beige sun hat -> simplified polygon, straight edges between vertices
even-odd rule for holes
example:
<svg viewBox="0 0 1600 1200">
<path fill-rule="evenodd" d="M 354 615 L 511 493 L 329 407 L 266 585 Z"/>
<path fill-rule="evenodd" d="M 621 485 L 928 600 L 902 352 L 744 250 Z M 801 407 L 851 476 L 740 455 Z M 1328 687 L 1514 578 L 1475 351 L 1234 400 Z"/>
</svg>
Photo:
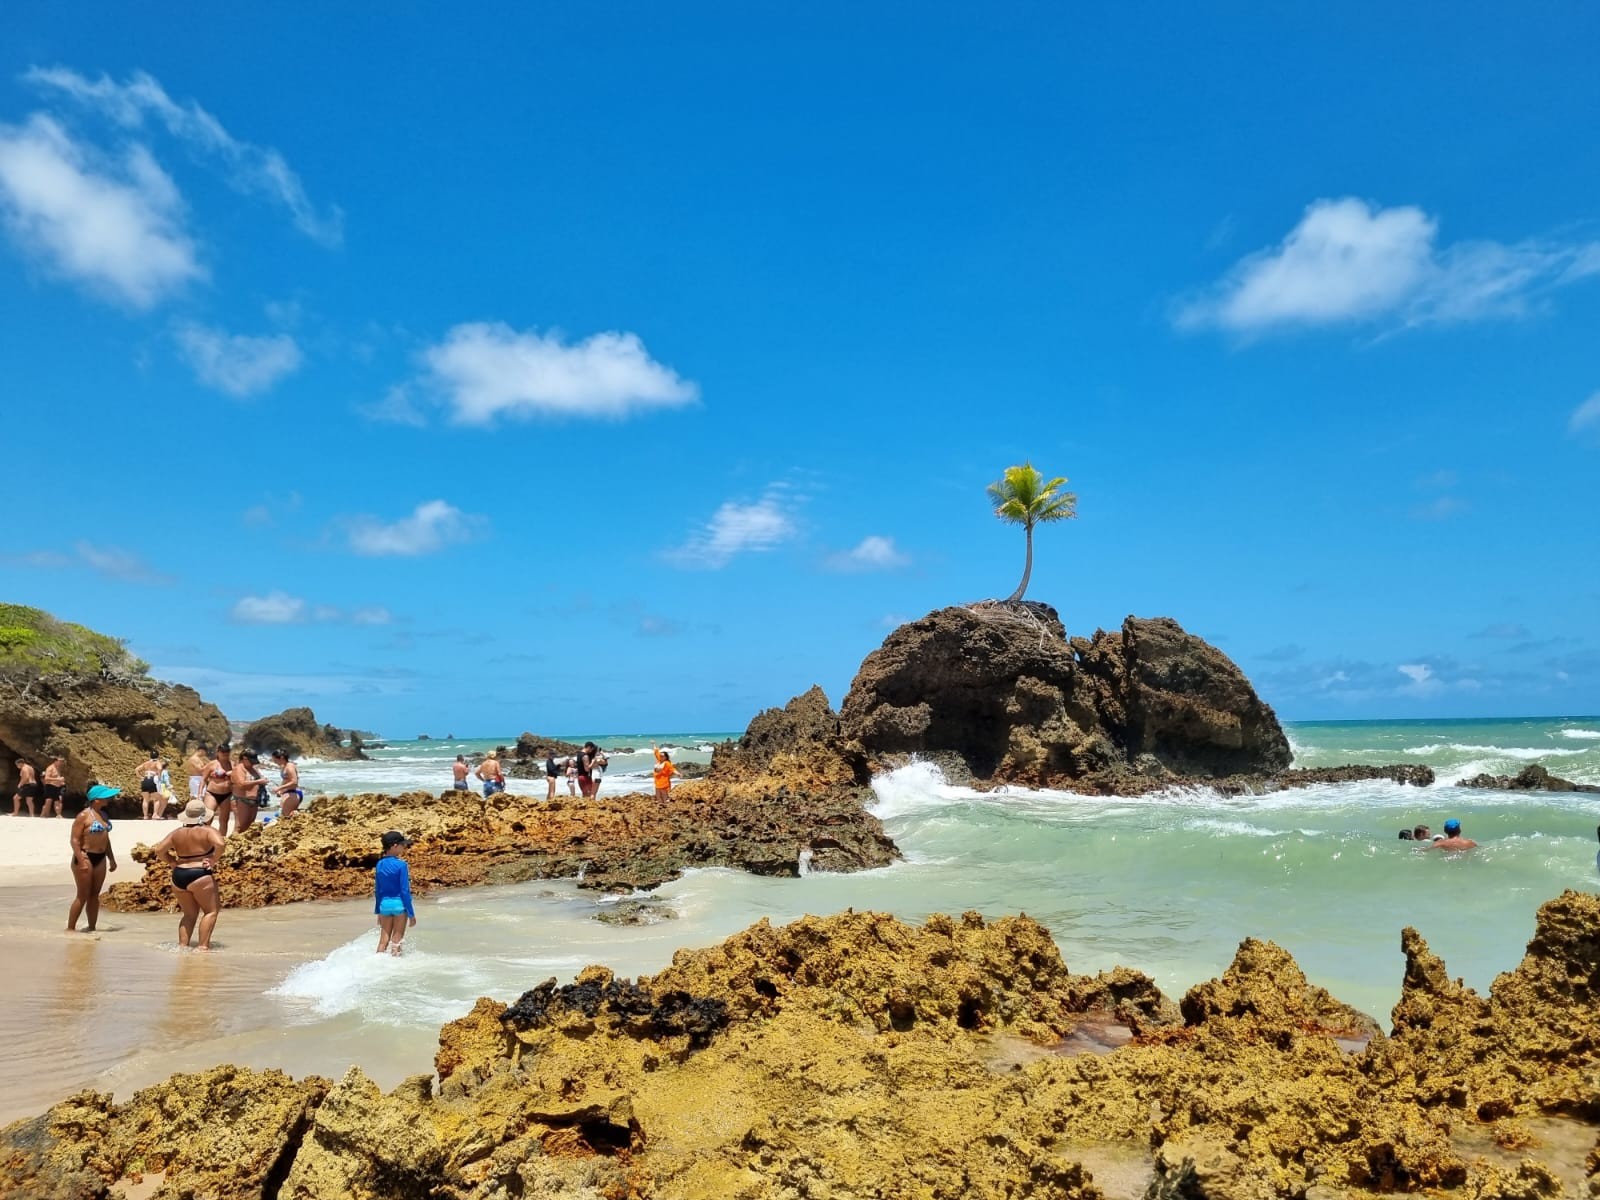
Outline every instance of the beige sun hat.
<svg viewBox="0 0 1600 1200">
<path fill-rule="evenodd" d="M 193 826 L 204 825 L 212 818 L 203 801 L 193 798 L 186 805 L 182 817 L 181 824 L 185 826 Z"/>
</svg>

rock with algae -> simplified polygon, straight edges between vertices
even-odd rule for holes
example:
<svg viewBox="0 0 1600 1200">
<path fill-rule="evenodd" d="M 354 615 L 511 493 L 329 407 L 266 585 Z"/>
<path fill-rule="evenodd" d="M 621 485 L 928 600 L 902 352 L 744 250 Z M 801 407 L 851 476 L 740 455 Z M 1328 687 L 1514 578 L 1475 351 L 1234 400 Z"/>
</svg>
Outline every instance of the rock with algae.
<svg viewBox="0 0 1600 1200">
<path fill-rule="evenodd" d="M 0 1133 L 0 1182 L 17 1195 L 100 1196 L 134 1167 L 166 1171 L 164 1196 L 488 1200 L 540 1195 L 617 1198 L 1026 1197 L 1089 1200 L 1115 1194 L 1086 1167 L 1096 1147 L 1145 1156 L 1149 1200 L 1333 1200 L 1346 1195 L 1443 1190 L 1470 1200 L 1541 1200 L 1599 1194 L 1600 1147 L 1581 1175 L 1562 1171 L 1527 1131 L 1555 1119 L 1595 1122 L 1600 898 L 1571 891 L 1543 906 L 1526 958 L 1481 998 L 1453 981 L 1415 933 L 1406 931 L 1407 973 L 1391 1036 L 1308 981 L 1289 955 L 1269 942 L 1247 940 L 1221 978 L 1196 986 L 1174 1007 L 1138 972 L 1071 975 L 1044 928 L 1026 918 L 933 917 L 920 926 L 856 911 L 775 927 L 764 921 L 709 949 L 679 952 L 666 970 L 630 981 L 593 966 L 568 985 L 546 980 L 510 1004 L 486 999 L 441 1031 L 435 1077 L 416 1077 L 387 1094 L 356 1069 L 335 1085 L 225 1068 L 142 1091 L 122 1106 L 88 1092 Z M 1055 1053 L 1080 1024 L 1111 1019 L 1134 1031 L 1127 1044 L 1104 1055 Z M 248 1167 L 225 1177 L 184 1115 L 220 1105 L 230 1116 L 226 1159 Z M 1524 1157 L 1494 1161 L 1462 1151 L 1459 1134 L 1492 1119 L 1495 1137 Z"/>
</svg>

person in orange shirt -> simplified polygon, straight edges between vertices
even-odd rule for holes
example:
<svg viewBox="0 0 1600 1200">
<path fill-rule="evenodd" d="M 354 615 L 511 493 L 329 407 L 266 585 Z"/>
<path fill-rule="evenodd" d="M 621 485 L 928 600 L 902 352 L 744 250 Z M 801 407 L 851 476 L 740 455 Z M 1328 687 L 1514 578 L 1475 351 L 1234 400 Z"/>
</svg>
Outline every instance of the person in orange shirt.
<svg viewBox="0 0 1600 1200">
<path fill-rule="evenodd" d="M 652 749 L 656 764 L 653 770 L 653 779 L 656 798 L 665 801 L 670 793 L 672 776 L 678 773 L 667 752 L 663 751 L 653 744 Z"/>
</svg>

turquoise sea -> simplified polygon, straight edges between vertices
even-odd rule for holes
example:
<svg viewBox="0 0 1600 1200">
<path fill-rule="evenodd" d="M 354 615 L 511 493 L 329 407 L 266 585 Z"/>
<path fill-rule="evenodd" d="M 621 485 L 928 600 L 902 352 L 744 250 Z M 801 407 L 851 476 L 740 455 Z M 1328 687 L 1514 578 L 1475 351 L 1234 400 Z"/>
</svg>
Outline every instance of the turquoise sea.
<svg viewBox="0 0 1600 1200">
<path fill-rule="evenodd" d="M 760 878 L 729 870 L 697 870 L 655 893 L 676 916 L 646 927 L 614 927 L 593 919 L 615 900 L 560 881 L 471 889 L 422 898 L 404 959 L 375 956 L 370 899 L 222 914 L 216 956 L 175 955 L 169 917 L 119 914 L 117 931 L 75 965 L 59 965 L 61 995 L 92 1008 L 106 995 L 108 1030 L 139 1012 L 201 1014 L 178 1040 L 160 1036 L 40 1043 L 54 1073 L 41 1082 L 25 1061 L 0 1089 L 15 1091 L 8 1116 L 32 1111 L 68 1084 L 126 1089 L 221 1060 L 336 1076 L 354 1062 L 386 1086 L 430 1067 L 440 1024 L 466 1012 L 480 995 L 509 1000 L 551 975 L 564 980 L 596 961 L 628 974 L 661 969 L 678 948 L 708 945 L 754 922 L 868 907 L 916 921 L 933 912 L 1027 913 L 1047 924 L 1073 970 L 1126 965 L 1148 971 L 1171 996 L 1225 969 L 1243 937 L 1271 938 L 1292 951 L 1312 980 L 1384 1021 L 1400 990 L 1400 928 L 1415 925 L 1456 975 L 1480 990 L 1519 960 L 1539 904 L 1566 888 L 1596 889 L 1600 795 L 1502 793 L 1457 788 L 1452 781 L 1485 770 L 1509 774 L 1534 761 L 1576 780 L 1600 783 L 1600 717 L 1493 721 L 1297 723 L 1289 730 L 1301 766 L 1417 761 L 1434 767 L 1441 782 L 1427 789 L 1363 782 L 1228 799 L 1199 786 L 1128 801 L 1010 788 L 984 794 L 946 784 L 929 764 L 913 765 L 875 780 L 874 809 L 906 856 L 902 864 L 854 875 Z M 513 738 L 390 744 L 366 764 L 305 763 L 303 775 L 311 791 L 439 790 L 449 779 L 448 762 Z M 1481 848 L 1451 856 L 1397 840 L 1397 831 L 1423 820 L 1437 828 L 1454 815 Z M 635 755 L 614 754 L 606 792 L 644 786 L 650 734 L 594 737 L 601 745 L 634 747 Z M 654 735 L 703 760 L 719 733 Z M 54 907 L 14 917 L 24 927 L 55 923 Z M 527 780 L 512 789 L 543 795 L 544 781 Z"/>
</svg>

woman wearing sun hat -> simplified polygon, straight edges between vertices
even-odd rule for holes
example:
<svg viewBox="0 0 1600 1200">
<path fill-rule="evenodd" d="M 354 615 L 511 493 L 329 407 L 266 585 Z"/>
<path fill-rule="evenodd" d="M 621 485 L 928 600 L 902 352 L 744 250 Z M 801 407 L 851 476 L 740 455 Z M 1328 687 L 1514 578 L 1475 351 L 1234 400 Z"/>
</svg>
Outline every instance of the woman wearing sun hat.
<svg viewBox="0 0 1600 1200">
<path fill-rule="evenodd" d="M 178 827 L 170 832 L 154 849 L 155 861 L 172 867 L 172 883 L 182 912 L 179 928 L 179 945 L 187 949 L 198 924 L 198 950 L 209 951 L 212 934 L 220 911 L 220 901 L 213 869 L 225 846 L 225 837 L 209 824 L 213 816 L 202 799 L 191 799 L 185 808 Z"/>
<path fill-rule="evenodd" d="M 99 908 L 99 898 L 108 870 L 115 872 L 117 865 L 110 837 L 112 822 L 104 810 L 109 801 L 120 794 L 119 788 L 96 784 L 87 789 L 88 805 L 73 821 L 70 832 L 71 869 L 77 892 L 69 909 L 68 932 L 75 932 L 79 917 L 87 910 L 87 932 L 95 931 Z"/>
</svg>

